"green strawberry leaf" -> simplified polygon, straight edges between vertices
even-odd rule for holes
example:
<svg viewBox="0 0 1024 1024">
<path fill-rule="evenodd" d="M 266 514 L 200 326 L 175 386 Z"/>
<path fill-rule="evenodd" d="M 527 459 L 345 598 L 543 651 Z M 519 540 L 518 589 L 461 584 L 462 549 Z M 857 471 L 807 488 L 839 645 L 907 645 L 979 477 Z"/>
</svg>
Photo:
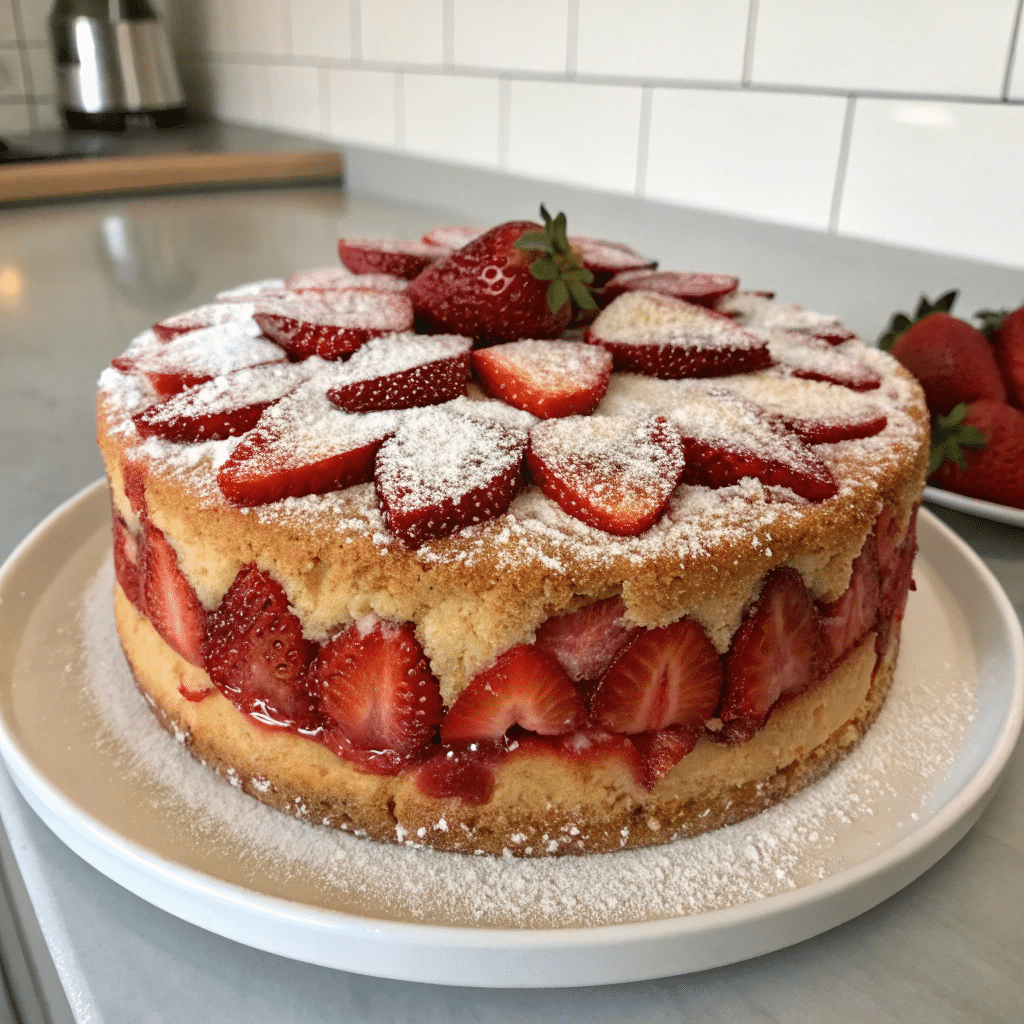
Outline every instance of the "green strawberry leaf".
<svg viewBox="0 0 1024 1024">
<path fill-rule="evenodd" d="M 593 282 L 593 273 L 585 267 L 581 254 L 569 241 L 567 233 L 567 219 L 562 211 L 553 218 L 542 203 L 540 213 L 544 223 L 543 231 L 534 230 L 525 232 L 512 244 L 514 249 L 539 253 L 529 265 L 530 274 L 537 279 L 550 282 L 546 295 L 548 306 L 552 313 L 558 313 L 566 303 L 570 302 L 583 309 L 597 309 L 596 304 L 587 286 Z"/>
<path fill-rule="evenodd" d="M 552 281 L 547 290 L 547 301 L 550 311 L 554 314 L 558 312 L 566 303 L 570 301 L 570 294 L 568 284 L 560 278 Z"/>
<path fill-rule="evenodd" d="M 878 346 L 884 351 L 891 351 L 898 337 L 914 323 L 936 312 L 950 313 L 958 295 L 958 291 L 954 289 L 941 294 L 935 302 L 931 302 L 927 297 L 922 294 L 916 308 L 913 319 L 905 313 L 898 312 L 893 315 L 887 328 L 879 337 Z"/>
<path fill-rule="evenodd" d="M 984 309 L 976 312 L 973 316 L 981 322 L 980 330 L 991 340 L 1001 327 L 1006 317 L 1012 310 L 1004 308 L 997 310 Z"/>
<path fill-rule="evenodd" d="M 585 285 L 574 279 L 566 278 L 565 281 L 572 300 L 582 309 L 593 310 L 598 308 L 596 303 L 589 290 Z"/>
<path fill-rule="evenodd" d="M 537 279 L 547 281 L 553 281 L 559 278 L 559 270 L 557 265 L 551 258 L 542 258 L 534 261 L 529 268 L 531 274 Z"/>
<path fill-rule="evenodd" d="M 988 438 L 979 428 L 964 422 L 968 411 L 967 403 L 961 402 L 945 415 L 938 415 L 933 425 L 932 444 L 929 455 L 929 464 L 928 475 L 933 474 L 948 458 L 964 472 L 969 468 L 963 447 L 982 449 L 987 444 Z"/>
</svg>

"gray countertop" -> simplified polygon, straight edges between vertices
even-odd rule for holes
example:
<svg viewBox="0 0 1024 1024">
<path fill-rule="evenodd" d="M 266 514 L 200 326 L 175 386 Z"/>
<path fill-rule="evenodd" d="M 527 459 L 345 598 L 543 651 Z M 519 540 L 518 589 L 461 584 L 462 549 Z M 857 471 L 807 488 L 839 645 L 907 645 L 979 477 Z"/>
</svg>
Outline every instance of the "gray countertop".
<svg viewBox="0 0 1024 1024">
<path fill-rule="evenodd" d="M 103 473 L 93 439 L 93 406 L 97 374 L 133 335 L 165 315 L 201 303 L 220 288 L 334 262 L 337 235 L 414 237 L 438 223 L 483 223 L 534 215 L 540 201 L 568 212 L 572 231 L 625 240 L 672 266 L 739 273 L 744 283 L 840 316 L 864 336 L 875 337 L 893 309 L 911 307 L 921 290 L 933 294 L 960 285 L 962 313 L 1021 300 L 1024 272 L 718 216 L 358 151 L 346 153 L 349 192 L 326 187 L 242 191 L 106 200 L 0 211 L 0 551 L 5 556 L 47 512 Z M 50 952 L 78 1021 L 379 1021 L 396 1020 L 511 1021 L 567 1018 L 594 1021 L 820 1021 L 838 1019 L 891 1022 L 1019 1021 L 1024 991 L 1024 760 L 1019 745 L 1001 786 L 974 829 L 937 865 L 883 904 L 826 934 L 756 960 L 693 975 L 586 990 L 472 990 L 370 979 L 275 957 L 205 932 L 149 905 L 98 874 L 56 839 L 0 777 L 0 810 Z M 1024 531 L 937 508 L 936 513 L 978 551 L 1006 589 L 1019 617 L 1024 615 Z"/>
</svg>

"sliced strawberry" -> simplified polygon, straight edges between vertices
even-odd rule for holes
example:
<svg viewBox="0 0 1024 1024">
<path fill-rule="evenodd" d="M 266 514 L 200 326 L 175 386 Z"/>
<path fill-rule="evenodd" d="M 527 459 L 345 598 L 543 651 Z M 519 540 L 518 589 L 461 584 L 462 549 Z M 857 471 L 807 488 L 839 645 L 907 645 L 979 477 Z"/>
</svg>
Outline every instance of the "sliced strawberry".
<svg viewBox="0 0 1024 1024">
<path fill-rule="evenodd" d="M 226 323 L 243 323 L 251 321 L 253 310 L 251 297 L 247 297 L 247 302 L 221 302 L 204 305 L 195 309 L 179 313 L 153 324 L 152 329 L 155 335 L 162 341 L 168 341 L 196 330 Z"/>
<path fill-rule="evenodd" d="M 821 626 L 801 577 L 795 569 L 781 568 L 772 571 L 766 579 L 759 598 L 747 613 L 740 628 L 734 637 L 725 662 L 725 687 L 718 715 L 725 725 L 721 733 L 728 742 L 742 742 L 752 737 L 764 724 L 772 708 L 781 696 L 799 693 L 815 681 L 821 668 L 823 644 Z"/>
<path fill-rule="evenodd" d="M 536 646 L 554 655 L 574 683 L 599 680 L 628 643 L 638 635 L 642 628 L 628 624 L 624 618 L 625 606 L 621 597 L 614 597 L 588 605 L 577 611 L 553 617 L 542 624 L 537 631 Z"/>
<path fill-rule="evenodd" d="M 876 542 L 873 534 L 866 539 L 861 552 L 853 562 L 850 582 L 846 591 L 835 601 L 820 605 L 820 614 L 824 644 L 824 664 L 829 667 L 837 663 L 874 628 L 878 617 L 880 594 L 880 581 Z"/>
<path fill-rule="evenodd" d="M 331 293 L 354 289 L 367 289 L 388 292 L 404 292 L 409 282 L 404 278 L 388 274 L 355 274 L 343 267 L 311 269 L 297 272 L 288 279 L 286 285 L 288 291 L 297 292 Z"/>
<path fill-rule="evenodd" d="M 215 298 L 218 303 L 225 302 L 252 301 L 254 296 L 268 292 L 280 292 L 286 289 L 285 281 L 280 278 L 272 278 L 248 283 L 215 293 Z"/>
<path fill-rule="evenodd" d="M 905 535 L 899 545 L 892 550 L 887 561 L 883 562 L 881 555 L 882 545 L 879 540 L 881 588 L 879 603 L 878 628 L 876 639 L 876 651 L 881 656 L 887 650 L 892 631 L 902 620 L 909 592 L 915 588 L 913 577 L 913 566 L 917 551 L 916 525 L 917 511 L 916 507 Z"/>
<path fill-rule="evenodd" d="M 441 739 L 446 743 L 458 744 L 500 739 L 514 725 L 542 735 L 560 735 L 571 732 L 585 724 L 586 714 L 581 699 L 565 672 L 552 654 L 531 646 L 519 645 L 503 653 L 491 667 L 476 675 L 458 696 L 441 723 Z"/>
<path fill-rule="evenodd" d="M 722 693 L 722 669 L 719 655 L 702 627 L 694 619 L 684 618 L 668 626 L 644 631 L 627 646 L 602 678 L 591 703 L 591 714 L 599 724 L 616 733 L 637 734 L 674 726 L 700 726 L 715 713 Z"/>
<path fill-rule="evenodd" d="M 769 343 L 769 350 L 774 361 L 787 373 L 797 378 L 829 382 L 860 392 L 877 389 L 881 383 L 881 375 L 872 368 L 837 351 L 825 341 L 815 338 L 776 332 Z"/>
<path fill-rule="evenodd" d="M 391 333 L 411 330 L 413 322 L 412 305 L 404 294 L 355 288 L 318 294 L 313 292 L 259 300 L 253 318 L 266 334 L 295 358 L 304 359 L 314 354 L 329 360 L 341 358 L 355 351 L 370 338 Z"/>
<path fill-rule="evenodd" d="M 284 498 L 326 493 L 372 480 L 376 455 L 383 441 L 395 431 L 397 422 L 393 416 L 385 414 L 350 415 L 340 411 L 326 399 L 321 382 L 311 381 L 266 411 L 255 428 L 240 441 L 217 473 L 218 486 L 232 504 L 243 506 L 267 504 Z"/>
<path fill-rule="evenodd" d="M 193 665 L 204 668 L 203 645 L 205 630 L 206 614 L 193 588 L 179 568 L 177 554 L 164 535 L 147 517 L 143 517 L 143 551 L 142 582 L 146 615 L 157 632 L 176 652 Z"/>
<path fill-rule="evenodd" d="M 995 318 L 991 325 L 990 337 L 992 341 L 998 365 L 1006 387 L 1009 402 L 1018 408 L 1024 408 L 1024 305 L 1012 311 L 992 314 Z"/>
<path fill-rule="evenodd" d="M 406 763 L 422 756 L 435 737 L 444 711 L 438 682 L 432 673 L 411 624 L 376 623 L 368 631 L 354 625 L 322 647 L 309 671 L 309 687 L 318 696 L 323 714 L 330 720 L 327 725 L 327 744 L 344 757 L 348 755 L 366 768 L 379 774 L 394 774 Z M 356 751 L 372 756 L 354 756 Z"/>
<path fill-rule="evenodd" d="M 453 250 L 461 248 L 484 233 L 486 229 L 481 227 L 469 226 L 444 226 L 433 228 L 423 235 L 422 241 L 427 244 Z"/>
<path fill-rule="evenodd" d="M 113 558 L 115 577 L 126 597 L 140 611 L 145 613 L 144 591 L 142 585 L 141 552 L 138 542 L 117 510 L 112 505 Z"/>
<path fill-rule="evenodd" d="M 315 699 L 306 686 L 307 670 L 317 647 L 303 637 L 301 623 L 289 607 L 287 597 L 281 585 L 268 574 L 250 563 L 241 569 L 217 609 L 208 615 L 203 652 L 207 671 L 216 687 L 237 707 L 262 725 L 307 730 L 316 728 L 319 723 Z"/>
<path fill-rule="evenodd" d="M 654 292 L 671 296 L 697 305 L 714 308 L 718 301 L 738 288 L 738 278 L 728 275 L 720 274 L 669 271 L 631 270 L 618 273 L 605 284 L 602 291 L 602 298 L 609 301 L 628 291 Z"/>
<path fill-rule="evenodd" d="M 407 411 L 394 436 L 384 443 L 377 455 L 375 473 L 377 494 L 387 527 L 407 546 L 415 549 L 428 540 L 449 536 L 458 530 L 503 515 L 522 483 L 522 461 L 527 439 L 524 431 L 456 412 L 450 405 Z"/>
<path fill-rule="evenodd" d="M 125 495 L 133 512 L 138 515 L 146 510 L 145 486 L 147 473 L 146 467 L 142 458 L 128 456 L 122 463 L 122 472 Z"/>
<path fill-rule="evenodd" d="M 544 421 L 531 429 L 527 460 L 532 476 L 544 493 L 570 515 L 598 529 L 620 536 L 635 536 L 650 528 L 662 514 L 684 470 L 682 441 L 662 416 L 643 420 L 616 416 L 594 417 L 571 417 Z"/>
<path fill-rule="evenodd" d="M 493 769 L 500 757 L 500 745 L 494 744 L 475 750 L 466 748 L 455 750 L 449 747 L 439 747 L 429 755 L 426 761 L 415 769 L 414 777 L 420 791 L 426 795 L 438 799 L 457 798 L 474 805 L 483 805 L 491 800 L 495 787 L 495 777 Z"/>
<path fill-rule="evenodd" d="M 630 737 L 639 755 L 640 761 L 639 782 L 648 791 L 681 760 L 693 750 L 704 731 L 703 724 L 687 726 L 677 725 L 654 731 L 641 733 Z"/>
<path fill-rule="evenodd" d="M 657 267 L 657 261 L 637 252 L 625 244 L 582 236 L 570 236 L 569 241 L 581 254 L 584 266 L 593 273 L 593 286 L 598 289 L 620 272 L 649 270 Z"/>
<path fill-rule="evenodd" d="M 471 340 L 457 336 L 425 336 L 402 334 L 370 340 L 346 363 L 338 384 L 328 390 L 327 397 L 339 408 L 352 412 L 403 409 L 441 404 L 464 394 L 469 373 Z"/>
<path fill-rule="evenodd" d="M 300 364 L 277 363 L 239 370 L 186 390 L 164 401 L 147 407 L 131 418 L 140 435 L 145 438 L 156 436 L 175 442 L 192 442 L 222 439 L 243 434 L 254 427 L 265 410 L 299 385 L 310 372 Z"/>
<path fill-rule="evenodd" d="M 651 292 L 625 292 L 603 310 L 585 334 L 586 342 L 604 347 L 613 354 L 616 369 L 668 379 L 723 376 L 766 368 L 773 363 L 766 342 L 740 327 L 728 317 L 711 310 L 672 297 Z"/>
<path fill-rule="evenodd" d="M 737 292 L 723 297 L 718 306 L 719 310 L 739 317 L 745 326 L 765 331 L 783 331 L 801 336 L 805 339 L 817 339 L 836 345 L 856 337 L 855 333 L 846 328 L 835 316 L 809 311 L 799 305 L 770 301 L 775 295 L 769 292 Z"/>
<path fill-rule="evenodd" d="M 551 341 L 523 340 L 478 350 L 473 353 L 473 369 L 484 391 L 489 395 L 543 419 L 590 414 L 606 392 L 612 367 L 612 356 L 604 350 L 575 341 Z"/>
<path fill-rule="evenodd" d="M 157 394 L 166 397 L 242 368 L 285 361 L 287 356 L 279 346 L 265 339 L 252 337 L 252 333 L 236 323 L 228 323 L 190 332 L 164 344 L 127 352 L 111 361 L 115 369 L 144 376 Z"/>
<path fill-rule="evenodd" d="M 343 265 L 356 274 L 383 273 L 411 280 L 432 263 L 449 254 L 449 249 L 420 241 L 353 239 L 341 238 L 338 242 L 338 255 Z"/>
<path fill-rule="evenodd" d="M 867 411 L 861 414 L 839 415 L 827 418 L 811 417 L 785 417 L 785 426 L 806 444 L 811 445 L 866 438 L 880 433 L 887 425 L 887 418 L 883 413 Z"/>
</svg>

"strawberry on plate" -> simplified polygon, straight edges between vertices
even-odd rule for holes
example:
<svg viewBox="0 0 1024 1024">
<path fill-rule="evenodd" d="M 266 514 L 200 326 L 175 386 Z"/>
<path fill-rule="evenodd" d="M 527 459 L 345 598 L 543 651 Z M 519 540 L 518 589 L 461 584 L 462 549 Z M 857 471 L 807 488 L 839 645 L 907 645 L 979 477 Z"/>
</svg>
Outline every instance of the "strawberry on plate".
<svg viewBox="0 0 1024 1024">
<path fill-rule="evenodd" d="M 391 333 L 411 330 L 413 323 L 412 305 L 405 294 L 358 288 L 333 292 L 317 293 L 311 292 L 259 300 L 253 318 L 269 337 L 297 359 L 305 359 L 314 354 L 328 360 L 343 358 L 356 350 L 370 338 Z"/>
<path fill-rule="evenodd" d="M 443 708 L 438 681 L 434 677 L 410 623 L 396 624 L 377 622 L 368 630 L 354 625 L 322 646 L 309 670 L 309 685 L 326 719 L 326 743 L 339 754 L 378 774 L 395 774 L 406 764 L 426 753 L 441 721 Z"/>
<path fill-rule="evenodd" d="M 143 550 L 141 579 L 145 612 L 154 628 L 174 650 L 193 665 L 204 667 L 203 650 L 206 614 L 194 590 L 180 569 L 176 552 L 164 535 L 147 517 L 143 516 Z"/>
<path fill-rule="evenodd" d="M 476 339 L 513 341 L 525 338 L 554 338 L 563 332 L 571 320 L 574 305 L 591 309 L 597 307 L 587 287 L 593 276 L 584 266 L 579 252 L 568 243 L 564 213 L 552 219 L 543 207 L 544 227 L 530 221 L 514 221 L 496 226 L 443 259 L 436 261 L 411 282 L 408 292 L 418 318 L 435 331 L 455 333 Z"/>
<path fill-rule="evenodd" d="M 355 274 L 343 267 L 331 267 L 327 268 L 315 268 L 297 272 L 287 279 L 286 286 L 287 291 L 328 293 L 361 288 L 387 292 L 392 291 L 400 292 L 407 288 L 408 282 L 405 278 L 383 273 L 363 274 Z"/>
<path fill-rule="evenodd" d="M 264 726 L 278 728 L 315 729 L 319 722 L 315 699 L 306 686 L 307 670 L 315 652 L 315 645 L 304 638 L 299 620 L 289 607 L 287 597 L 281 585 L 268 574 L 250 563 L 241 569 L 226 593 L 219 607 L 207 616 L 203 654 L 207 671 L 215 685 L 236 707 Z"/>
<path fill-rule="evenodd" d="M 168 341 L 193 331 L 225 323 L 235 323 L 246 324 L 254 337 L 260 333 L 252 322 L 253 311 L 252 296 L 246 295 L 244 301 L 220 302 L 209 304 L 168 317 L 152 325 L 153 332 L 160 341 Z"/>
<path fill-rule="evenodd" d="M 881 589 L 876 540 L 872 533 L 865 541 L 861 552 L 853 562 L 850 582 L 846 590 L 837 600 L 820 605 L 823 642 L 824 664 L 830 667 L 838 662 L 875 627 L 878 615 Z"/>
<path fill-rule="evenodd" d="M 376 453 L 385 439 L 395 432 L 397 421 L 392 413 L 352 415 L 338 409 L 324 396 L 322 382 L 310 381 L 265 411 L 254 429 L 243 437 L 217 472 L 218 485 L 226 498 L 234 505 L 249 506 L 265 504 L 285 498 L 325 493 L 373 480 Z"/>
<path fill-rule="evenodd" d="M 635 734 L 664 729 L 671 726 L 697 727 L 713 716 L 722 694 L 722 667 L 718 653 L 700 624 L 688 617 L 667 626 L 643 631 L 629 643 L 601 679 L 592 699 L 590 711 L 596 722 L 613 733 Z"/>
<path fill-rule="evenodd" d="M 476 226 L 460 226 L 442 226 L 431 229 L 423 235 L 422 241 L 427 244 L 451 250 L 457 250 L 482 235 L 487 229 Z"/>
<path fill-rule="evenodd" d="M 638 780 L 641 786 L 648 791 L 684 757 L 692 751 L 705 730 L 702 724 L 687 726 L 677 725 L 650 732 L 641 733 L 630 737 L 632 743 L 638 754 L 640 763 L 638 774 Z"/>
<path fill-rule="evenodd" d="M 355 274 L 376 274 L 381 273 L 411 280 L 429 266 L 450 253 L 448 248 L 421 241 L 379 240 L 341 238 L 338 242 L 338 255 L 343 265 Z"/>
<path fill-rule="evenodd" d="M 451 335 L 425 336 L 410 334 L 394 334 L 368 341 L 338 371 L 326 396 L 338 407 L 350 412 L 394 410 L 440 404 L 451 400 L 465 393 L 470 366 L 471 339 Z"/>
<path fill-rule="evenodd" d="M 726 657 L 724 690 L 718 716 L 723 722 L 722 736 L 729 742 L 742 742 L 751 738 L 764 724 L 779 697 L 800 693 L 815 681 L 821 669 L 823 646 L 821 625 L 800 574 L 790 567 L 772 570 L 766 579 L 759 598 L 748 611 Z"/>
<path fill-rule="evenodd" d="M 625 292 L 602 311 L 586 332 L 584 340 L 611 351 L 617 370 L 668 379 L 724 376 L 767 368 L 772 362 L 767 343 L 739 326 L 730 318 L 714 311 L 673 297 L 652 292 Z"/>
<path fill-rule="evenodd" d="M 461 399 L 445 405 L 405 411 L 395 434 L 382 445 L 376 457 L 375 477 L 377 493 L 386 526 L 409 548 L 417 548 L 429 540 L 446 537 L 459 530 L 494 518 L 504 513 L 522 484 L 522 462 L 527 439 L 525 430 L 471 415 L 474 403 Z"/>
<path fill-rule="evenodd" d="M 929 482 L 951 491 L 1016 508 L 1024 508 L 1024 412 L 1003 402 L 983 399 L 955 407 L 947 416 L 939 416 L 934 425 Z"/>
<path fill-rule="evenodd" d="M 140 611 L 145 613 L 144 593 L 142 582 L 142 552 L 141 535 L 137 538 L 130 530 L 127 523 L 112 504 L 113 558 L 115 578 L 128 600 Z"/>
<path fill-rule="evenodd" d="M 1009 402 L 1019 408 L 1024 408 L 1024 305 L 1014 310 L 982 311 L 974 315 L 982 320 L 984 333 L 991 340 L 1007 392 Z"/>
<path fill-rule="evenodd" d="M 859 439 L 874 436 L 884 430 L 888 422 L 887 416 L 882 412 L 869 410 L 862 413 L 841 414 L 824 417 L 786 417 L 784 423 L 800 440 L 809 445 L 838 442 Z"/>
<path fill-rule="evenodd" d="M 657 261 L 639 253 L 623 243 L 609 241 L 583 236 L 570 236 L 569 243 L 580 252 L 584 265 L 593 275 L 593 286 L 600 289 L 614 276 L 622 272 L 653 270 L 657 265 Z"/>
<path fill-rule="evenodd" d="M 786 373 L 796 378 L 828 382 L 860 392 L 874 390 L 880 387 L 882 378 L 880 374 L 862 362 L 845 355 L 826 341 L 789 332 L 774 332 L 769 340 L 769 351 L 780 372 Z"/>
<path fill-rule="evenodd" d="M 663 417 L 638 418 L 614 416 L 565 417 L 544 421 L 531 428 L 527 460 L 533 478 L 547 496 L 571 516 L 599 530 L 619 536 L 635 536 L 650 528 L 661 517 L 684 470 L 682 441 Z"/>
<path fill-rule="evenodd" d="M 473 369 L 484 391 L 492 397 L 544 419 L 587 414 L 593 411 L 607 389 L 612 367 L 611 355 L 598 348 L 574 341 L 523 340 L 476 350 L 472 356 Z"/>
<path fill-rule="evenodd" d="M 739 282 L 737 277 L 723 274 L 670 271 L 631 270 L 618 273 L 605 284 L 602 290 L 602 299 L 609 301 L 628 291 L 643 291 L 664 294 L 698 305 L 713 308 L 723 297 L 737 290 Z"/>
<path fill-rule="evenodd" d="M 508 730 L 516 725 L 542 735 L 563 735 L 580 727 L 586 722 L 586 713 L 579 695 L 554 655 L 536 647 L 519 645 L 501 654 L 493 665 L 475 676 L 458 696 L 441 723 L 441 738 L 444 743 L 460 744 L 501 739 Z"/>
<path fill-rule="evenodd" d="M 549 618 L 537 630 L 536 645 L 554 655 L 574 683 L 599 680 L 625 647 L 640 631 L 640 627 L 630 625 L 624 618 L 625 606 L 620 596 L 591 603 L 578 610 Z"/>
</svg>

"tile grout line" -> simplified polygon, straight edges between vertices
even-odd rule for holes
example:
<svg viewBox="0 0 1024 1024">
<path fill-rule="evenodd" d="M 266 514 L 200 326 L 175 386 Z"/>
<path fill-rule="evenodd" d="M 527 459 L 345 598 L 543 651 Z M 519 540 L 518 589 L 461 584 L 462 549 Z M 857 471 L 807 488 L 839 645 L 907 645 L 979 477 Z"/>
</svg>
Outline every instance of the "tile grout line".
<svg viewBox="0 0 1024 1024">
<path fill-rule="evenodd" d="M 578 58 L 578 33 L 579 11 L 579 0 L 568 0 L 567 7 L 566 65 L 566 77 L 571 79 L 576 77 Z"/>
<path fill-rule="evenodd" d="M 748 11 L 748 17 L 744 48 L 743 61 L 741 75 L 741 85 L 745 87 L 750 85 L 752 78 L 757 24 L 759 9 L 759 0 L 749 0 Z"/>
<path fill-rule="evenodd" d="M 847 97 L 837 163 L 836 175 L 827 229 L 830 234 L 837 234 L 852 138 L 856 101 L 856 97 L 852 94 Z"/>
<path fill-rule="evenodd" d="M 1007 64 L 1004 76 L 1001 96 L 1004 101 L 1009 100 L 1009 93 L 1015 65 L 1018 58 L 1017 49 L 1017 43 L 1021 28 L 1022 13 L 1024 15 L 1024 0 L 1019 0 L 1011 32 L 1010 41 L 1007 57 Z"/>
<path fill-rule="evenodd" d="M 635 195 L 642 197 L 645 193 L 649 152 L 651 117 L 653 98 L 653 88 L 645 86 L 641 91 L 641 103 L 639 125 L 636 170 L 636 177 L 634 191 Z"/>
</svg>

